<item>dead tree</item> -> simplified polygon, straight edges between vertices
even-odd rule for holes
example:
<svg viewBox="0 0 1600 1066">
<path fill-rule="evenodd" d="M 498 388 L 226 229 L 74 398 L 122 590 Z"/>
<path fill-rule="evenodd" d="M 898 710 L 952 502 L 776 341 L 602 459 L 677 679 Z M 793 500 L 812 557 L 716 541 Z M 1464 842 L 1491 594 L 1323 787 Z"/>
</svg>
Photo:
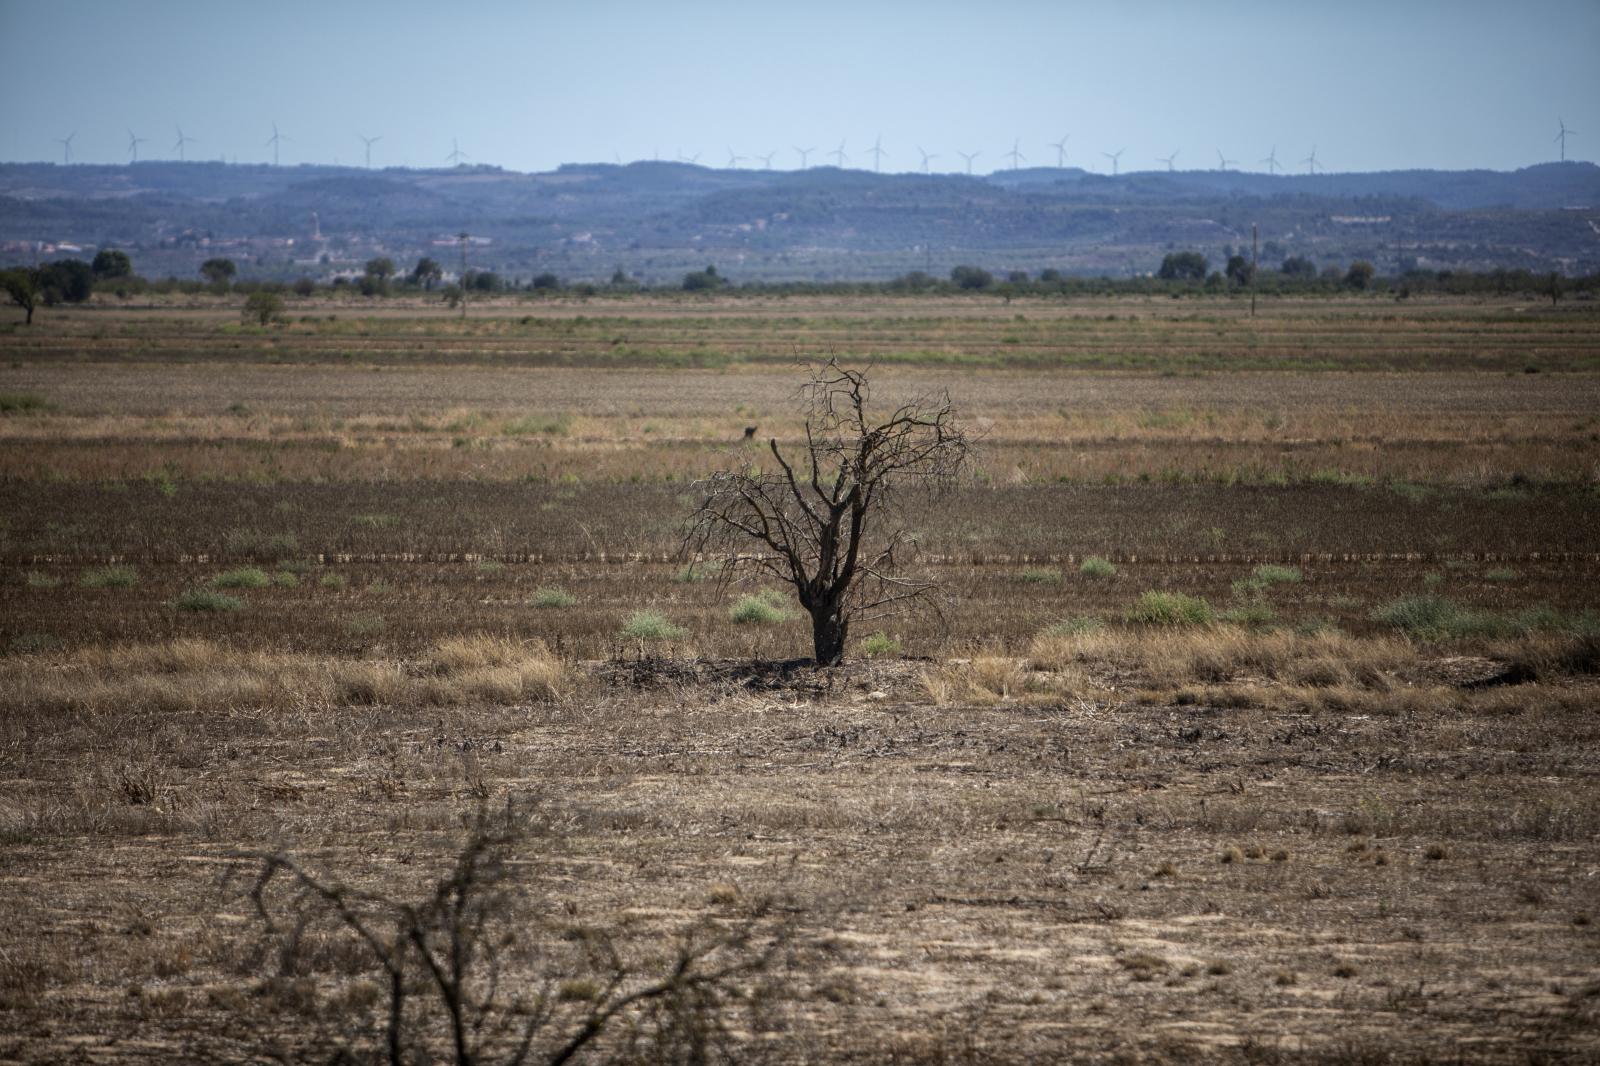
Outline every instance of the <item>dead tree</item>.
<svg viewBox="0 0 1600 1066">
<path fill-rule="evenodd" d="M 870 383 L 864 371 L 848 370 L 831 361 L 814 367 L 801 391 L 805 416 L 805 446 L 787 457 L 774 438 L 768 441 L 772 462 L 766 469 L 724 470 L 697 484 L 704 496 L 689 522 L 683 548 L 692 556 L 722 563 L 724 581 L 740 572 L 771 575 L 791 585 L 812 623 L 815 662 L 829 667 L 841 662 L 852 621 L 885 613 L 935 589 L 936 583 L 907 576 L 901 568 L 911 547 L 896 506 L 907 489 L 936 490 L 950 484 L 971 458 L 972 442 L 957 420 L 948 393 L 908 402 L 881 416 L 872 411 Z"/>
</svg>

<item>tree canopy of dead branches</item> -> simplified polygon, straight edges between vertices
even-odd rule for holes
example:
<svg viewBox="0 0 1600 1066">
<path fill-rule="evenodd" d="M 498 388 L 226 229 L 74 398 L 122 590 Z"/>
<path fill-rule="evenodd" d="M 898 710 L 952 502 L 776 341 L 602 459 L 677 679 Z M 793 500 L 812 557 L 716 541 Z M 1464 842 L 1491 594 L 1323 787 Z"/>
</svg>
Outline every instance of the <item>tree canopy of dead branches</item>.
<svg viewBox="0 0 1600 1066">
<path fill-rule="evenodd" d="M 704 496 L 689 520 L 683 549 L 694 558 L 722 564 L 724 579 L 741 572 L 774 576 L 792 587 L 812 623 L 815 662 L 830 666 L 842 661 L 851 622 L 888 613 L 936 589 L 936 583 L 909 575 L 904 568 L 914 547 L 897 504 L 907 491 L 940 491 L 968 465 L 973 446 L 947 393 L 911 400 L 883 413 L 874 408 L 868 374 L 830 361 L 812 367 L 801 390 L 805 441 L 786 454 L 775 438 L 768 440 L 771 465 L 719 472 L 698 484 Z"/>
</svg>

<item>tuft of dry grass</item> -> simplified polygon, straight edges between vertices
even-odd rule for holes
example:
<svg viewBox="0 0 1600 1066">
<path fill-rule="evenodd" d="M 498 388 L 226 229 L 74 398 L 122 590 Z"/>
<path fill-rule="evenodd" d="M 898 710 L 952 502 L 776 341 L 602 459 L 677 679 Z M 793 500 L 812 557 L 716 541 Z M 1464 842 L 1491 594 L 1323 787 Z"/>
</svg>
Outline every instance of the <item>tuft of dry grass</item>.
<svg viewBox="0 0 1600 1066">
<path fill-rule="evenodd" d="M 255 709 L 292 710 L 317 705 L 457 705 L 475 702 L 502 703 L 554 700 L 572 691 L 572 670 L 540 642 L 522 644 L 502 637 L 468 636 L 441 640 L 418 667 L 388 660 L 336 658 L 239 650 L 211 641 L 183 638 L 158 643 L 95 648 L 59 655 L 0 660 L 0 708 L 7 711 L 104 713 L 124 710 L 159 712 Z"/>
</svg>

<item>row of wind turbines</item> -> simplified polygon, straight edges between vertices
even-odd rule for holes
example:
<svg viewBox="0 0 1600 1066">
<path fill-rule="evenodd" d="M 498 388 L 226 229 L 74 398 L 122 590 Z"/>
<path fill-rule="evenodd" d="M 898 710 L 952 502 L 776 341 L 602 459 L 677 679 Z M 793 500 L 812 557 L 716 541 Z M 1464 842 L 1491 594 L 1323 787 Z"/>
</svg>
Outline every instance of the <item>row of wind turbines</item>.
<svg viewBox="0 0 1600 1066">
<path fill-rule="evenodd" d="M 743 163 L 759 159 L 769 171 L 778 151 L 742 157 L 729 148 L 726 168 L 737 169 Z M 279 145 L 291 139 L 282 134 L 274 120 L 271 135 L 263 144 L 272 149 L 274 166 L 279 165 Z M 883 146 L 880 134 L 864 153 L 873 157 L 873 172 L 880 172 L 883 157 L 891 154 Z M 173 148 L 180 162 L 186 160 L 186 148 L 200 139 L 188 136 L 179 125 Z M 1016 138 L 1009 152 L 1000 153 L 1000 158 L 1011 160 L 1011 169 L 1016 170 L 1029 159 L 1020 151 L 1020 138 Z M 1058 141 L 1046 143 L 1056 151 L 1056 168 L 1066 167 L 1069 133 Z M 837 148 L 822 154 L 842 169 L 850 162 L 843 138 Z M 1560 142 L 1560 161 L 1565 161 L 1566 138 L 1578 134 L 1558 118 L 1559 131 L 1552 143 Z M 1312 176 L 1327 168 L 1317 159 L 1317 149 L 1314 145 L 1308 156 L 1299 161 Z M 1287 168 L 1275 157 L 1277 149 L 1274 145 L 1268 156 L 1256 161 L 1274 175 Z M 134 163 L 139 160 L 139 145 L 150 142 L 148 138 L 139 137 L 130 128 L 127 152 Z M 449 165 L 458 165 L 470 158 L 452 137 L 452 150 L 442 160 Z M 384 137 L 356 134 L 363 143 L 365 166 L 371 168 L 372 147 Z M 1120 174 L 1120 159 L 1128 149 L 1122 148 L 1115 152 L 1099 152 L 1109 162 L 1112 176 Z M 64 138 L 54 138 L 62 146 L 64 163 L 71 165 L 75 131 Z M 918 145 L 922 173 L 931 173 L 931 162 L 941 157 L 938 153 L 930 153 Z M 810 157 L 818 148 L 793 146 L 799 158 L 799 170 L 808 169 Z M 1218 148 L 1216 171 L 1225 172 L 1237 167 L 1239 160 L 1230 159 Z M 965 174 L 972 175 L 974 161 L 984 153 L 955 151 L 965 161 Z M 1156 162 L 1164 163 L 1168 172 L 1173 172 L 1180 150 L 1174 150 L 1169 156 L 1155 158 Z M 682 163 L 697 164 L 702 152 L 687 155 L 679 151 L 677 159 Z"/>
</svg>

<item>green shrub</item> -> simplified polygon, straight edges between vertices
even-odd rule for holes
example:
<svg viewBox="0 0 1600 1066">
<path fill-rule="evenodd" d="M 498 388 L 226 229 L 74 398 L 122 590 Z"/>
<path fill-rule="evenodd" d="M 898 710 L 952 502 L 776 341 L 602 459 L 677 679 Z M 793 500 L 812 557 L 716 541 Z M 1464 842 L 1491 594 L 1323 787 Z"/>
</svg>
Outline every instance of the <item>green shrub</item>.
<svg viewBox="0 0 1600 1066">
<path fill-rule="evenodd" d="M 230 570 L 217 575 L 212 579 L 211 584 L 217 588 L 231 588 L 256 589 L 268 586 L 272 580 L 266 572 L 258 568 L 249 567 Z"/>
<path fill-rule="evenodd" d="M 53 635 L 41 633 L 22 633 L 11 638 L 8 645 L 10 653 L 17 654 L 38 654 L 57 650 L 62 646 L 61 642 Z"/>
<path fill-rule="evenodd" d="M 236 597 L 210 589 L 202 588 L 191 588 L 182 593 L 173 605 L 179 610 L 193 612 L 228 612 L 240 610 L 244 605 L 243 601 Z"/>
<path fill-rule="evenodd" d="M 571 607 L 577 602 L 576 597 L 560 587 L 541 587 L 536 589 L 530 601 L 531 605 L 536 608 L 546 609 Z"/>
<path fill-rule="evenodd" d="M 1030 567 L 1024 569 L 1017 574 L 1017 580 L 1022 582 L 1039 584 L 1050 583 L 1059 583 L 1062 579 L 1062 575 L 1059 569 L 1051 567 Z"/>
<path fill-rule="evenodd" d="M 39 589 L 47 589 L 59 587 L 61 583 L 60 579 L 52 575 L 36 571 L 29 571 L 24 574 L 24 583 L 28 588 Z"/>
<path fill-rule="evenodd" d="M 502 427 L 504 434 L 513 436 L 536 435 L 564 436 L 570 431 L 572 424 L 572 416 L 568 414 L 556 415 L 530 415 L 507 422 Z"/>
<path fill-rule="evenodd" d="M 861 653 L 870 658 L 886 658 L 896 656 L 900 654 L 902 646 L 900 641 L 891 637 L 881 630 L 870 634 L 861 641 L 860 646 Z"/>
<path fill-rule="evenodd" d="M 125 565 L 115 565 L 86 571 L 80 576 L 79 583 L 84 588 L 125 588 L 137 585 L 139 579 L 137 571 L 133 567 Z"/>
<path fill-rule="evenodd" d="M 1506 582 L 1518 580 L 1522 576 L 1518 571 L 1508 568 L 1494 568 L 1485 572 L 1483 576 L 1485 580 L 1500 582 Z"/>
<path fill-rule="evenodd" d="M 295 572 L 288 570 L 281 570 L 272 575 L 271 582 L 274 587 L 291 588 L 299 587 L 299 577 Z"/>
<path fill-rule="evenodd" d="M 21 414 L 42 413 L 52 409 L 52 405 L 38 394 L 5 392 L 0 394 L 0 414 Z"/>
<path fill-rule="evenodd" d="M 1258 582 L 1264 585 L 1301 582 L 1303 577 L 1301 570 L 1297 567 L 1268 564 L 1256 566 L 1252 573 L 1252 577 Z"/>
<path fill-rule="evenodd" d="M 1127 614 L 1127 619 L 1130 623 L 1157 626 L 1193 626 L 1210 624 L 1214 618 L 1214 613 L 1209 603 L 1202 598 L 1181 593 L 1150 590 L 1141 595 Z"/>
<path fill-rule="evenodd" d="M 347 588 L 348 580 L 342 573 L 330 572 L 321 576 L 318 583 L 322 588 L 338 591 Z"/>
<path fill-rule="evenodd" d="M 386 627 L 386 621 L 382 616 L 374 613 L 361 613 L 352 616 L 345 620 L 342 627 L 347 635 L 361 637 L 374 635 L 382 632 Z"/>
<path fill-rule="evenodd" d="M 787 620 L 789 615 L 784 608 L 782 594 L 774 590 L 764 590 L 758 594 L 742 596 L 729 612 L 730 620 L 737 624 L 776 624 Z"/>
<path fill-rule="evenodd" d="M 686 635 L 686 630 L 676 626 L 662 614 L 652 611 L 642 610 L 632 613 L 625 622 L 620 632 L 622 636 L 643 641 L 656 640 L 671 640 L 678 639 Z"/>
<path fill-rule="evenodd" d="M 1091 556 L 1084 559 L 1079 568 L 1079 573 L 1086 577 L 1099 579 L 1112 577 L 1118 572 L 1118 568 L 1108 560 L 1097 556 Z"/>
<path fill-rule="evenodd" d="M 1552 624 L 1560 617 L 1553 612 L 1543 616 L 1537 611 L 1524 613 L 1520 619 L 1501 616 L 1489 612 L 1475 611 L 1457 604 L 1447 598 L 1432 594 L 1398 598 L 1374 610 L 1371 615 L 1373 620 L 1396 628 L 1410 635 L 1423 639 L 1512 636 Z"/>
<path fill-rule="evenodd" d="M 1223 621 L 1249 629 L 1266 629 L 1275 624 L 1277 619 L 1274 611 L 1267 603 L 1257 601 L 1228 609 L 1219 616 Z"/>
<path fill-rule="evenodd" d="M 1042 632 L 1045 636 L 1071 636 L 1098 632 L 1104 629 L 1104 622 L 1097 617 L 1080 615 L 1062 619 L 1047 626 Z"/>
</svg>

